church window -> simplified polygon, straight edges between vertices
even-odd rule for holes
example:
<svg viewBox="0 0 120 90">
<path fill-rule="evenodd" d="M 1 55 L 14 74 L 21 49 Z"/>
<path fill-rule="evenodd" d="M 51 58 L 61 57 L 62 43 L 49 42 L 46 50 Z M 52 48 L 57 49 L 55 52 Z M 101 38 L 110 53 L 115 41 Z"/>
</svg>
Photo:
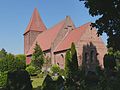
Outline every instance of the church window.
<svg viewBox="0 0 120 90">
<path fill-rule="evenodd" d="M 91 51 L 90 54 L 90 59 L 92 63 L 94 60 L 94 51 Z"/>
<path fill-rule="evenodd" d="M 61 57 L 64 58 L 64 56 L 65 55 L 61 54 Z"/>
<path fill-rule="evenodd" d="M 89 61 L 88 60 L 88 53 L 85 53 L 85 62 Z"/>
</svg>

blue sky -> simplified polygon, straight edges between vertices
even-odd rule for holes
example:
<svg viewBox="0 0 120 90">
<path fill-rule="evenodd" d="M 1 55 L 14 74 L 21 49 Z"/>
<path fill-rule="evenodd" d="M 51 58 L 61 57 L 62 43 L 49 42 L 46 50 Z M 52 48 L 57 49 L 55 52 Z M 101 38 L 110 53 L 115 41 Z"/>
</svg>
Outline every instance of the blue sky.
<svg viewBox="0 0 120 90">
<path fill-rule="evenodd" d="M 35 8 L 37 8 L 39 12 L 41 17 L 47 28 L 49 28 L 53 26 L 55 24 L 64 19 L 68 15 L 70 16 L 75 24 L 76 28 L 77 27 L 88 22 L 94 22 L 96 18 L 96 17 L 94 18 L 89 15 L 88 11 L 84 6 L 83 2 L 79 2 L 79 0 L 0 0 L 0 49 L 3 48 L 7 49 L 5 50 L 7 51 L 14 54 L 23 54 L 24 48 L 24 43 L 23 34 L 29 22 L 34 9 Z M 106 36 L 103 36 L 103 39 L 106 44 Z"/>
</svg>

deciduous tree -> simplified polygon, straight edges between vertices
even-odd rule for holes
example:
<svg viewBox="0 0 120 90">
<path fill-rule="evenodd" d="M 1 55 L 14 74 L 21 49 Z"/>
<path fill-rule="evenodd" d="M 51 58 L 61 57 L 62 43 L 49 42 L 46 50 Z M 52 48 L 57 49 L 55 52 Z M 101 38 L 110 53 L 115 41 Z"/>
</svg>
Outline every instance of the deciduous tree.
<svg viewBox="0 0 120 90">
<path fill-rule="evenodd" d="M 95 16 L 99 16 L 99 18 L 94 22 L 96 23 L 92 23 L 92 26 L 97 28 L 98 30 L 98 35 L 102 35 L 103 32 L 107 34 L 108 38 L 107 41 L 108 47 L 112 47 L 115 51 L 118 50 L 120 50 L 120 1 L 118 0 L 81 0 L 79 1 L 84 1 L 85 7 L 88 8 L 89 12 L 90 15 L 94 17 Z"/>
</svg>

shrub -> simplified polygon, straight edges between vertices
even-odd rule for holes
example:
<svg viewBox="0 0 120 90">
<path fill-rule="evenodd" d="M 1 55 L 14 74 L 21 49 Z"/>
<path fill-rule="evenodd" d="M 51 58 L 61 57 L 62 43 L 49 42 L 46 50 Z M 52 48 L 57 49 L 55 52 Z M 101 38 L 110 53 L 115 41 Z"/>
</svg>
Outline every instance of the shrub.
<svg viewBox="0 0 120 90">
<path fill-rule="evenodd" d="M 7 84 L 7 89 L 10 90 L 32 90 L 32 85 L 30 79 L 30 77 L 27 71 L 23 70 L 16 70 L 18 71 L 8 72 L 8 76 L 7 79 L 8 77 Z"/>
<path fill-rule="evenodd" d="M 53 83 L 53 81 L 50 75 L 47 75 L 44 80 L 42 86 L 42 90 L 54 90 L 54 86 L 55 87 Z"/>
<path fill-rule="evenodd" d="M 109 69 L 114 69 L 116 65 L 116 63 L 114 55 L 112 55 L 106 54 L 104 57 L 104 68 Z"/>
<path fill-rule="evenodd" d="M 60 71 L 60 67 L 59 66 L 55 64 L 55 66 L 54 64 L 51 68 L 52 73 L 53 71 L 53 74 L 61 72 Z"/>
<path fill-rule="evenodd" d="M 64 81 L 65 81 L 62 77 L 61 75 L 60 75 L 57 80 L 57 82 L 56 80 L 58 90 L 62 90 L 60 89 L 64 87 Z"/>
<path fill-rule="evenodd" d="M 59 73 L 61 76 L 65 76 L 65 70 L 64 69 L 60 69 Z"/>
<path fill-rule="evenodd" d="M 5 87 L 7 82 L 7 72 L 0 72 L 0 87 Z"/>
<path fill-rule="evenodd" d="M 36 71 L 34 66 L 31 65 L 27 67 L 26 70 L 29 74 L 30 75 L 36 74 L 35 73 Z"/>
<path fill-rule="evenodd" d="M 86 84 L 91 84 L 89 85 L 93 84 L 97 84 L 98 82 L 98 78 L 95 72 L 89 71 L 87 74 L 85 81 L 86 81 Z"/>
<path fill-rule="evenodd" d="M 37 75 L 39 78 L 43 78 L 44 77 L 44 73 L 41 73 Z"/>
</svg>

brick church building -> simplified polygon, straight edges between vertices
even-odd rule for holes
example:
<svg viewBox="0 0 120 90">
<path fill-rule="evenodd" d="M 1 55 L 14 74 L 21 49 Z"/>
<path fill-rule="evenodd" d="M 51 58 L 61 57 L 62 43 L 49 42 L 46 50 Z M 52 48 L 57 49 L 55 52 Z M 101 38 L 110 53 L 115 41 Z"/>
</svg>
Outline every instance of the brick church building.
<svg viewBox="0 0 120 90">
<path fill-rule="evenodd" d="M 74 23 L 73 22 L 69 16 L 66 16 L 66 18 L 55 25 L 51 28 L 47 29 L 40 16 L 37 10 L 38 9 L 35 9 L 28 25 L 24 33 L 24 52 L 27 57 L 26 59 L 26 63 L 29 64 L 31 61 L 31 56 L 34 50 L 34 49 L 36 42 L 38 43 L 45 54 L 45 56 L 47 56 L 51 58 L 51 64 L 57 64 L 62 68 L 64 68 L 65 59 L 65 55 L 67 50 L 70 49 L 71 43 L 74 42 L 76 47 L 78 59 L 78 64 L 81 65 L 85 65 L 86 68 L 90 69 L 94 69 L 94 67 L 99 63 L 102 67 L 103 63 L 103 58 L 105 54 L 107 51 L 107 49 L 101 38 L 97 36 L 97 32 L 95 28 L 91 28 L 90 23 L 87 23 L 79 27 L 75 27 Z"/>
</svg>

